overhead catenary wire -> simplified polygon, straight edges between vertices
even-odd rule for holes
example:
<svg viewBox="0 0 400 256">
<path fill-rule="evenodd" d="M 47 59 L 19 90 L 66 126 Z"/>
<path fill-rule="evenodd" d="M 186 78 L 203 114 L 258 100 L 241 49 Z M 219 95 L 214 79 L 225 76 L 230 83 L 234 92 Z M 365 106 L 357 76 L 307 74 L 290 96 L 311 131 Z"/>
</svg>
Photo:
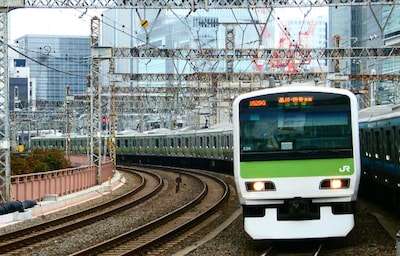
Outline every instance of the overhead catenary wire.
<svg viewBox="0 0 400 256">
<path fill-rule="evenodd" d="M 85 75 L 76 74 L 61 70 L 39 61 L 21 52 L 12 46 L 11 45 L 7 45 L 8 47 L 19 54 L 32 61 L 36 63 L 49 69 L 57 72 L 62 73 L 66 75 L 81 77 L 88 77 Z"/>
</svg>

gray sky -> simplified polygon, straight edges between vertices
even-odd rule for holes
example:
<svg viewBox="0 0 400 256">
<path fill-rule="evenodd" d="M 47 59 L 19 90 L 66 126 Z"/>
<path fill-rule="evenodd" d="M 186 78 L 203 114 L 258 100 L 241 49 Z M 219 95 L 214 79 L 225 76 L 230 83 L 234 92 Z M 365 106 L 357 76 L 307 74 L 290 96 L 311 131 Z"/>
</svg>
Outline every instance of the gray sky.
<svg viewBox="0 0 400 256">
<path fill-rule="evenodd" d="M 92 16 L 96 15 L 101 18 L 101 10 L 92 9 L 87 11 L 86 15 L 81 16 L 86 10 L 64 9 L 17 9 L 9 12 L 9 32 L 8 36 L 10 42 L 18 38 L 27 34 L 59 35 L 90 35 L 90 20 Z"/>
<path fill-rule="evenodd" d="M 93 16 L 97 16 L 101 18 L 101 14 L 104 9 L 88 9 L 90 10 L 68 8 L 60 9 L 26 9 L 22 8 L 14 10 L 9 13 L 9 42 L 13 42 L 14 40 L 27 34 L 46 35 L 90 35 L 90 20 Z M 323 15 L 327 15 L 327 8 L 286 8 L 284 9 L 275 9 L 275 15 L 283 19 L 290 17 L 302 17 L 307 16 L 308 18 Z"/>
</svg>

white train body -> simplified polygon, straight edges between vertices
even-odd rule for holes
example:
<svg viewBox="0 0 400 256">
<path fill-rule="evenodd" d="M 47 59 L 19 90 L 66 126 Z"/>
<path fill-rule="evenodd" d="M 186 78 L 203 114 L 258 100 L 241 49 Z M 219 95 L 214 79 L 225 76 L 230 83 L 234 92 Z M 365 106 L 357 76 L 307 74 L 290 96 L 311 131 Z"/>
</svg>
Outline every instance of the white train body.
<svg viewBox="0 0 400 256">
<path fill-rule="evenodd" d="M 254 239 L 289 239 L 345 237 L 355 226 L 354 213 L 360 176 L 360 161 L 356 96 L 346 90 L 316 87 L 294 86 L 276 88 L 253 92 L 239 96 L 233 103 L 234 141 L 234 173 L 239 199 L 242 206 L 245 231 Z"/>
</svg>

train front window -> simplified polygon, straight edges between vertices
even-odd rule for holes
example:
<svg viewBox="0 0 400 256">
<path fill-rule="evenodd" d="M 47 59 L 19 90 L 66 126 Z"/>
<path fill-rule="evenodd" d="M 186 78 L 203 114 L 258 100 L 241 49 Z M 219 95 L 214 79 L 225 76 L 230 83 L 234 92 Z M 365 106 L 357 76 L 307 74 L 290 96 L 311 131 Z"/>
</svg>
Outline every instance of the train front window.
<svg viewBox="0 0 400 256">
<path fill-rule="evenodd" d="M 245 107 L 251 105 L 247 102 L 244 102 L 240 112 L 240 145 L 242 154 L 251 153 L 288 152 L 326 150 L 347 150 L 352 148 L 351 115 L 350 104 L 346 96 L 309 93 L 312 103 L 300 105 L 286 104 L 278 104 L 278 98 L 283 98 L 283 95 L 263 95 L 265 102 L 269 102 L 263 107 Z M 285 94 L 285 98 L 293 98 L 293 96 Z M 255 101 L 261 101 L 259 98 Z"/>
</svg>

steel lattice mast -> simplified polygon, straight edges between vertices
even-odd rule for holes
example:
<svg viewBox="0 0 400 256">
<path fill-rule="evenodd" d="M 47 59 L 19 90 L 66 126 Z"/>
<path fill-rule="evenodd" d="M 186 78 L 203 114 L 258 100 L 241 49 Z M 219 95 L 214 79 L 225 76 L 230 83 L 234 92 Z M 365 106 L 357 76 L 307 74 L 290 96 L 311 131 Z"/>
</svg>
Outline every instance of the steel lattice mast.
<svg viewBox="0 0 400 256">
<path fill-rule="evenodd" d="M 9 200 L 11 196 L 10 189 L 11 180 L 10 171 L 10 125 L 9 114 L 10 116 L 9 107 L 9 90 L 8 67 L 8 12 L 18 7 L 23 7 L 23 0 L 4 0 L 0 2 L 0 31 L 1 35 L 0 40 L 0 196 L 3 201 Z"/>
<path fill-rule="evenodd" d="M 91 19 L 91 41 L 90 39 L 92 53 L 91 54 L 91 62 L 89 87 L 90 93 L 90 115 L 91 117 L 88 121 L 88 137 L 90 148 L 90 164 L 94 165 L 98 168 L 97 181 L 99 185 L 101 178 L 101 111 L 101 104 L 100 81 L 100 69 L 101 59 L 94 57 L 94 52 L 99 45 L 100 35 L 100 20 L 97 16 Z"/>
<path fill-rule="evenodd" d="M 8 10 L 4 9 L 0 9 L 0 21 L 1 37 L 2 41 L 0 44 L 0 65 L 5 68 L 0 68 L 0 136 L 1 140 L 0 147 L 0 178 L 1 194 L 3 201 L 10 199 L 10 137 L 9 106 L 9 102 L 8 71 L 7 64 L 8 60 L 7 47 L 7 19 L 7 14 Z"/>
</svg>

